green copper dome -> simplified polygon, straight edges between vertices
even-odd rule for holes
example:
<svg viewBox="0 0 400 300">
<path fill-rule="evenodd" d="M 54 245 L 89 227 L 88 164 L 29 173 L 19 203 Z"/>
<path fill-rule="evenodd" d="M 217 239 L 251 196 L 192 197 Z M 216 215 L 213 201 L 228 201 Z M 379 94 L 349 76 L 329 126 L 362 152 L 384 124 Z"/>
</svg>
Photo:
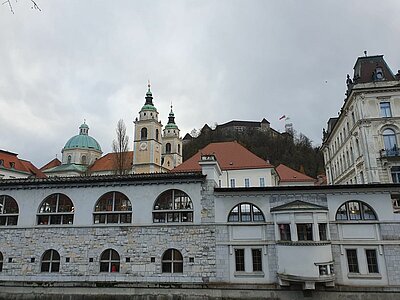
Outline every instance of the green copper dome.
<svg viewBox="0 0 400 300">
<path fill-rule="evenodd" d="M 79 135 L 74 136 L 68 140 L 63 149 L 64 150 L 68 150 L 80 148 L 81 149 L 92 149 L 101 152 L 101 148 L 98 142 L 92 137 L 88 135 L 89 126 L 85 123 L 79 127 L 80 131 Z"/>
<path fill-rule="evenodd" d="M 145 110 L 156 111 L 158 110 L 152 105 L 146 104 L 141 108 L 141 111 Z"/>
</svg>

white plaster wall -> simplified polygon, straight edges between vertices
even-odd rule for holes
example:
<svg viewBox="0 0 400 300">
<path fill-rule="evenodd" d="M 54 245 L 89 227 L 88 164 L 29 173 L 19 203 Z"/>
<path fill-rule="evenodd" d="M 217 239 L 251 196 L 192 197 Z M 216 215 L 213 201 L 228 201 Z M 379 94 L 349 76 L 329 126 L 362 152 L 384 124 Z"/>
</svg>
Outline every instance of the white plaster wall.
<svg viewBox="0 0 400 300">
<path fill-rule="evenodd" d="M 0 180 L 2 179 L 19 178 L 26 178 L 31 175 L 30 174 L 26 174 L 21 172 L 19 172 L 15 170 L 0 168 Z"/>
<path fill-rule="evenodd" d="M 272 177 L 272 168 L 265 168 L 263 169 L 253 169 L 231 170 L 224 170 L 221 175 L 219 179 L 221 182 L 221 187 L 230 187 L 230 179 L 235 179 L 235 187 L 245 187 L 245 178 L 248 178 L 250 181 L 250 187 L 260 187 L 260 178 L 264 178 L 265 186 L 274 186 L 275 183 Z"/>
</svg>

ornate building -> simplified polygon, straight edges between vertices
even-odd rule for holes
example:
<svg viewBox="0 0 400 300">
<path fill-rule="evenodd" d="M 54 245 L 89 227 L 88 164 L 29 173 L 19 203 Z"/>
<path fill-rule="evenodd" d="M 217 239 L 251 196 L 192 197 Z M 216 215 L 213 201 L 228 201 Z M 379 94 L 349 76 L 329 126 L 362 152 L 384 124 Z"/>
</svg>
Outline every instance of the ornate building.
<svg viewBox="0 0 400 300">
<path fill-rule="evenodd" d="M 400 152 L 398 148 L 398 141 L 400 137 L 400 70 L 395 76 L 383 58 L 383 54 L 378 56 L 371 56 L 359 57 L 355 63 L 353 80 L 347 74 L 347 91 L 345 100 L 338 117 L 329 119 L 327 131 L 324 130 L 324 139 L 322 149 L 324 156 L 328 184 L 387 183 L 400 183 Z"/>
</svg>

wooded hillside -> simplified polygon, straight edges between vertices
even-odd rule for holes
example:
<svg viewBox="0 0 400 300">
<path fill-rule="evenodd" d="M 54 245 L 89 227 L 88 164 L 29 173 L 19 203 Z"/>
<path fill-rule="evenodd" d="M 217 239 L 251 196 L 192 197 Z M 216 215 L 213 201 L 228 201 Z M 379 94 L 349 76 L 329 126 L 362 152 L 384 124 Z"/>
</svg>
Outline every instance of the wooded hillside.
<svg viewBox="0 0 400 300">
<path fill-rule="evenodd" d="M 289 134 L 282 134 L 275 136 L 268 132 L 263 132 L 256 129 L 248 129 L 242 132 L 215 130 L 203 130 L 198 137 L 184 144 L 183 149 L 183 156 L 184 160 L 189 158 L 207 145 L 212 142 L 237 141 L 258 156 L 276 166 L 282 163 L 296 170 L 304 173 L 311 177 L 316 178 L 319 174 L 324 173 L 324 168 L 323 157 L 319 147 L 313 147 L 309 138 L 302 134 L 295 134 L 294 137 Z"/>
</svg>

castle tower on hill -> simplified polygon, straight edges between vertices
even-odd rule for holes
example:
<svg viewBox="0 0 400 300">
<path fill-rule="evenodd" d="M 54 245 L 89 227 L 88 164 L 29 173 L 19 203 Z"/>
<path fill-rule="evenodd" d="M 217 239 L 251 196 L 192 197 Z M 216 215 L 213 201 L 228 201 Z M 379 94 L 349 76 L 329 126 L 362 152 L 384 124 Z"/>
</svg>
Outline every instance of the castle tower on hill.
<svg viewBox="0 0 400 300">
<path fill-rule="evenodd" d="M 153 103 L 153 98 L 149 83 L 148 83 L 148 90 L 146 94 L 144 106 L 140 110 L 138 118 L 134 121 L 134 134 L 133 157 L 133 173 L 148 173 L 165 172 L 173 168 L 182 162 L 182 140 L 179 136 L 179 129 L 175 122 L 174 114 L 171 109 L 168 123 L 164 130 L 164 136 L 162 136 L 162 125 L 158 118 L 158 112 Z"/>
</svg>

